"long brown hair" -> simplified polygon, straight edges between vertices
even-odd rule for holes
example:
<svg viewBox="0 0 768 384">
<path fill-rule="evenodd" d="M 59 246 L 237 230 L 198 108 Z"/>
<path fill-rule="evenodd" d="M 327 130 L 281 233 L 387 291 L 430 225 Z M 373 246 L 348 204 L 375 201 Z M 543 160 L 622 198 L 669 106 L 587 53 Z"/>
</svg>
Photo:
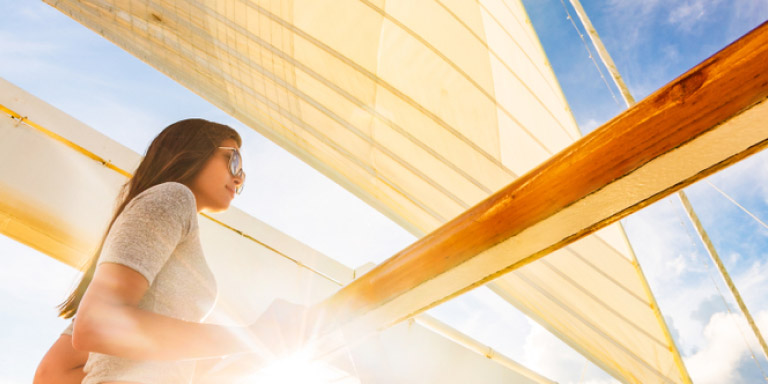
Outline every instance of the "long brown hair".
<svg viewBox="0 0 768 384">
<path fill-rule="evenodd" d="M 75 315 L 82 298 L 93 277 L 104 242 L 114 222 L 133 198 L 153 186 L 166 182 L 175 181 L 189 186 L 219 145 L 226 139 L 234 139 L 240 147 L 242 142 L 238 133 L 231 127 L 201 119 L 187 119 L 172 124 L 164 129 L 152 142 L 133 176 L 122 188 L 115 211 L 97 250 L 86 265 L 81 281 L 65 301 L 58 306 L 60 317 L 70 318 Z"/>
</svg>

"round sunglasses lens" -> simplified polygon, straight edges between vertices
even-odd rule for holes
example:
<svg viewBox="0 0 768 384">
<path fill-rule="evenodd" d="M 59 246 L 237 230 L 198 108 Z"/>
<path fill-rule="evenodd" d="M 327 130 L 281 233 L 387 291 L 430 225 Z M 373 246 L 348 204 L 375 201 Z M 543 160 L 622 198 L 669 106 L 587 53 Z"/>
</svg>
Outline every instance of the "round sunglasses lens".
<svg viewBox="0 0 768 384">
<path fill-rule="evenodd" d="M 237 176 L 241 169 L 241 159 L 240 155 L 238 151 L 233 151 L 232 156 L 230 159 L 229 168 L 231 169 L 229 169 L 232 175 Z"/>
</svg>

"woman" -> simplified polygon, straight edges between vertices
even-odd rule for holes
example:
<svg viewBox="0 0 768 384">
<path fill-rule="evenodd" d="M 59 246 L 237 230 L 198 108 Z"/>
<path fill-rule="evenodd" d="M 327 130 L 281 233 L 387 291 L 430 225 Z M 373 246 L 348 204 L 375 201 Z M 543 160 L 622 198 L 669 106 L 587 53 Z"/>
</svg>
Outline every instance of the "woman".
<svg viewBox="0 0 768 384">
<path fill-rule="evenodd" d="M 55 382 L 69 382 L 99 383 L 190 383 L 194 374 L 195 360 L 256 351 L 256 347 L 276 333 L 291 333 L 286 329 L 268 329 L 288 326 L 277 322 L 263 322 L 258 326 L 245 328 L 229 327 L 201 323 L 214 304 L 216 293 L 215 280 L 204 259 L 198 233 L 197 213 L 222 211 L 228 208 L 234 196 L 242 190 L 245 176 L 239 151 L 241 140 L 237 132 L 227 126 L 200 119 L 188 119 L 170 125 L 154 139 L 134 175 L 124 187 L 122 197 L 100 246 L 78 286 L 60 307 L 60 315 L 65 318 L 77 317 L 70 336 L 65 332 L 44 357 L 36 374 L 35 382 L 44 383 L 52 374 Z M 83 367 L 86 352 L 90 353 Z"/>
</svg>

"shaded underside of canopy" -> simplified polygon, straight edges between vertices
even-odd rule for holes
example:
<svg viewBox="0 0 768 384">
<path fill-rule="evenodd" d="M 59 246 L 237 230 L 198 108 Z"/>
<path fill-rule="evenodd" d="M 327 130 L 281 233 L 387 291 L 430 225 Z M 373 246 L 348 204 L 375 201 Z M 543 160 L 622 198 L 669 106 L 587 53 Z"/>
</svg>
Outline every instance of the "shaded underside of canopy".
<svg viewBox="0 0 768 384">
<path fill-rule="evenodd" d="M 415 234 L 422 236 L 462 212 L 576 140 L 580 134 L 520 1 L 369 1 L 365 0 L 221 1 L 213 3 L 187 1 L 89 0 L 81 1 L 48 1 L 55 7 L 140 58 L 297 155 Z M 495 281 L 491 288 L 617 378 L 626 382 L 685 382 L 687 375 L 621 228 L 614 226 Z"/>
</svg>

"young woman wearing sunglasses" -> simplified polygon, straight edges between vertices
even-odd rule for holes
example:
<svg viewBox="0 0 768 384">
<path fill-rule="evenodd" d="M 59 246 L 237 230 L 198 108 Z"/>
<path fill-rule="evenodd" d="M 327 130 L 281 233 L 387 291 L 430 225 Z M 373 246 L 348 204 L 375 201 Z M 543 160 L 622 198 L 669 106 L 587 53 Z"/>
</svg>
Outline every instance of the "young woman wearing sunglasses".
<svg viewBox="0 0 768 384">
<path fill-rule="evenodd" d="M 236 328 L 201 323 L 214 304 L 216 291 L 214 278 L 205 261 L 199 239 L 197 213 L 222 211 L 228 208 L 236 193 L 242 191 L 245 179 L 239 150 L 241 139 L 237 132 L 227 126 L 200 119 L 189 119 L 170 125 L 155 138 L 135 173 L 125 186 L 119 204 L 98 250 L 93 257 L 78 286 L 60 307 L 60 315 L 65 318 L 77 316 L 76 320 L 46 354 L 36 373 L 35 383 L 63 382 L 106 383 L 191 383 L 197 359 L 254 351 L 254 345 L 269 338 L 275 332 L 286 333 L 285 329 L 268 329 L 270 323 L 274 327 L 283 327 L 277 322 L 263 322 L 257 327 Z"/>
</svg>

